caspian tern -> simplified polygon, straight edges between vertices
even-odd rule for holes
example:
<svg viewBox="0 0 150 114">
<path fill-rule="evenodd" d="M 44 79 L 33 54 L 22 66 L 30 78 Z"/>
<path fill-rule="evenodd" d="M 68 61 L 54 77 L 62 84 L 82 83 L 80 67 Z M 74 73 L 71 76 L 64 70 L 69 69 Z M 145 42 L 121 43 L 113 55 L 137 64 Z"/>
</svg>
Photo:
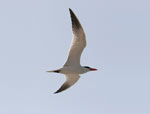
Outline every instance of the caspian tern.
<svg viewBox="0 0 150 114">
<path fill-rule="evenodd" d="M 81 66 L 80 63 L 80 57 L 82 52 L 86 45 L 86 43 L 85 34 L 83 29 L 79 21 L 73 11 L 69 8 L 71 19 L 72 25 L 73 37 L 71 45 L 66 63 L 64 64 L 62 68 L 55 70 L 49 71 L 47 72 L 52 72 L 64 74 L 66 78 L 66 82 L 65 80 L 64 84 L 54 93 L 58 93 L 63 91 L 67 89 L 73 85 L 78 81 L 80 77 L 79 74 L 81 74 L 85 73 L 89 71 L 96 71 L 97 69 L 86 66 Z"/>
</svg>

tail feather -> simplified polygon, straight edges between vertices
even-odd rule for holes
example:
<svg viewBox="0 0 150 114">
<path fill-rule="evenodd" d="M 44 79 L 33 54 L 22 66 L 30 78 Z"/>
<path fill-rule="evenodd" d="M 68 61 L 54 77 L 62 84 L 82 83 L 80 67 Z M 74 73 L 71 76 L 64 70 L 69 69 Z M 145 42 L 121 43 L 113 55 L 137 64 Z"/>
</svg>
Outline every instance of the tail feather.
<svg viewBox="0 0 150 114">
<path fill-rule="evenodd" d="M 46 72 L 52 72 L 59 73 L 60 72 L 59 68 L 58 70 L 54 70 L 48 71 Z"/>
</svg>

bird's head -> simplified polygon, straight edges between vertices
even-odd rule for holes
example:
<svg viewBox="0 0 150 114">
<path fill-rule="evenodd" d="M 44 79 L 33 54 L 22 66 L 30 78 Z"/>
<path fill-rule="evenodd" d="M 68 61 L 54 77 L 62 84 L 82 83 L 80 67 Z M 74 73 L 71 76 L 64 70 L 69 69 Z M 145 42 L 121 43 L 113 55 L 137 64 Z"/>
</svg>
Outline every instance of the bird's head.
<svg viewBox="0 0 150 114">
<path fill-rule="evenodd" d="M 86 69 L 88 71 L 97 71 L 97 69 L 96 68 L 92 68 L 88 66 L 83 66 L 85 70 Z"/>
</svg>

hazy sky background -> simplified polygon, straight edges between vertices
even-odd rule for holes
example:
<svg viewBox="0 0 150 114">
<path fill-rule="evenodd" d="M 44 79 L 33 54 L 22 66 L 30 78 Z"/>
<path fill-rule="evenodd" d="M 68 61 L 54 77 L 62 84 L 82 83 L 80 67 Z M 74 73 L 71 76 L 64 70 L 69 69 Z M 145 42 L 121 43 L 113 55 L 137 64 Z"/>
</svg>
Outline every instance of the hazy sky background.
<svg viewBox="0 0 150 114">
<path fill-rule="evenodd" d="M 150 114 L 150 0 L 73 0 L 0 0 L 0 70 L 0 114 Z M 71 88 L 59 94 L 53 94 L 61 85 L 65 78 L 60 74 L 51 74 L 44 71 L 60 68 L 65 62 L 72 37 L 71 24 L 68 7 L 72 9 L 78 17 L 86 33 L 87 39 L 87 47 L 82 55 L 81 64 L 90 66 L 100 69 L 96 72 L 92 72 L 82 75 L 81 79 Z"/>
</svg>

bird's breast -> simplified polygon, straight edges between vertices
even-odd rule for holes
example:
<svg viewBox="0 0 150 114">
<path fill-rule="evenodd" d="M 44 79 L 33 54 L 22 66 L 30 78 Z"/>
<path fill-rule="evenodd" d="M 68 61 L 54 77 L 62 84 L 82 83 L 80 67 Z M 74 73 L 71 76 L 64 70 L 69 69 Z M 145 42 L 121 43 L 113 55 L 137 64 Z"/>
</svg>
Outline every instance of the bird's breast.
<svg viewBox="0 0 150 114">
<path fill-rule="evenodd" d="M 60 73 L 65 74 L 82 74 L 83 73 L 82 68 L 83 67 L 77 66 L 66 66 L 62 68 Z"/>
</svg>

